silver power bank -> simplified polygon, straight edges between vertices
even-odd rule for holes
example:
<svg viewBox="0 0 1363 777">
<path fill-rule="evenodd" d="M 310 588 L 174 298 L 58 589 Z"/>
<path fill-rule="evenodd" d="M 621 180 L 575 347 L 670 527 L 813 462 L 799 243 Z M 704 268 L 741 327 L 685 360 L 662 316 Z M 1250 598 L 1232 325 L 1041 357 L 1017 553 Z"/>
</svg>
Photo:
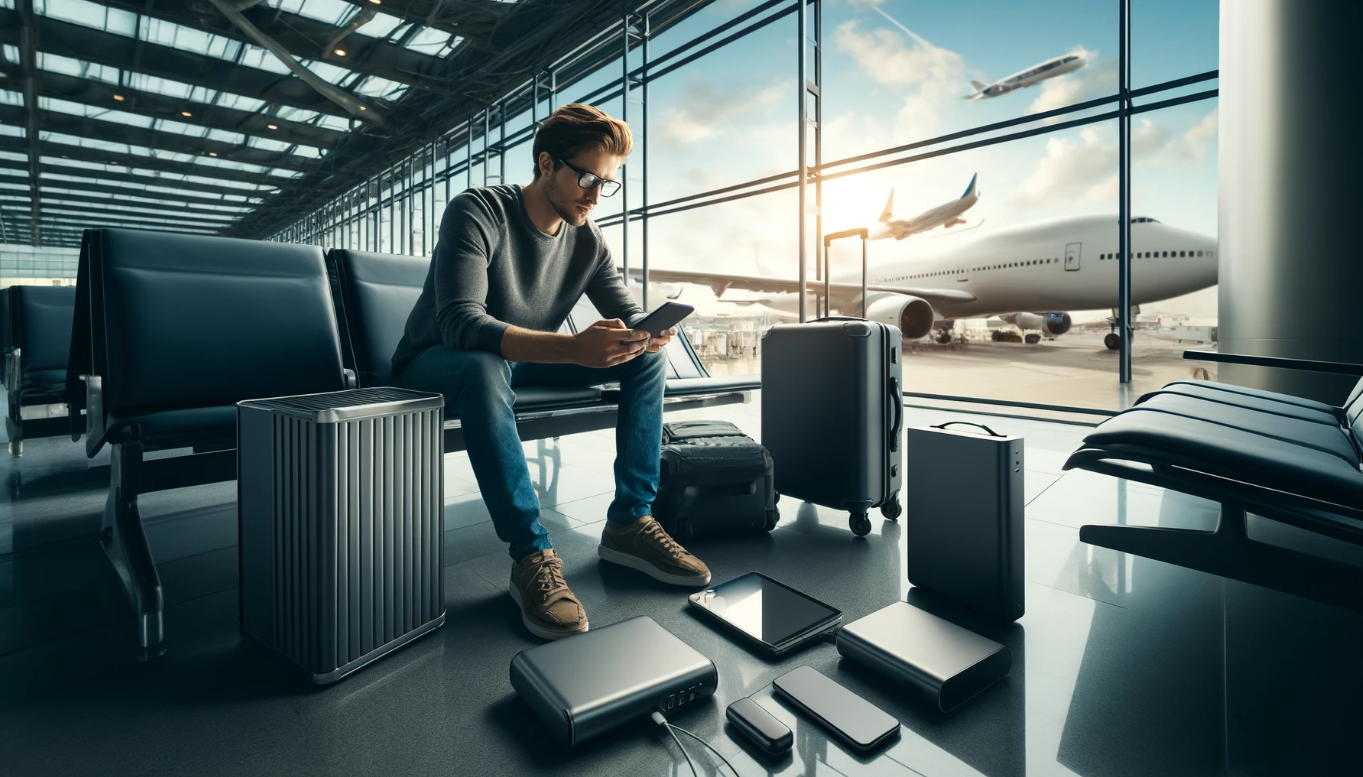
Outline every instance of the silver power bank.
<svg viewBox="0 0 1363 777">
<path fill-rule="evenodd" d="M 838 634 L 836 645 L 841 655 L 901 685 L 944 712 L 949 712 L 1008 674 L 1011 667 L 1011 652 L 1006 646 L 983 637 L 904 602 L 898 602 L 845 626 Z"/>
<path fill-rule="evenodd" d="M 715 664 L 645 615 L 522 651 L 514 656 L 510 666 L 511 685 L 562 743 L 570 748 L 659 710 L 668 711 L 699 703 L 714 694 L 718 678 Z"/>
</svg>

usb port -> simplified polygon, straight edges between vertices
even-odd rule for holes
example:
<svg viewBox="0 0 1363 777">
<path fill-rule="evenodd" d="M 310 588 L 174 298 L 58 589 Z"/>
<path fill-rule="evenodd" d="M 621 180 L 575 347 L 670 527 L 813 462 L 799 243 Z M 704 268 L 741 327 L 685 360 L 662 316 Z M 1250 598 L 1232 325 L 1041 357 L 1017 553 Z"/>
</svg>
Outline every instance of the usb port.
<svg viewBox="0 0 1363 777">
<path fill-rule="evenodd" d="M 696 694 L 694 690 L 693 690 L 689 692 L 688 696 L 688 700 L 693 700 L 696 698 Z"/>
<path fill-rule="evenodd" d="M 673 709 L 675 705 L 675 696 L 670 696 L 667 701 L 666 709 L 670 710 Z"/>
<path fill-rule="evenodd" d="M 678 698 L 677 705 L 678 707 L 682 705 L 686 702 L 686 698 L 684 694 L 680 694 Z"/>
</svg>

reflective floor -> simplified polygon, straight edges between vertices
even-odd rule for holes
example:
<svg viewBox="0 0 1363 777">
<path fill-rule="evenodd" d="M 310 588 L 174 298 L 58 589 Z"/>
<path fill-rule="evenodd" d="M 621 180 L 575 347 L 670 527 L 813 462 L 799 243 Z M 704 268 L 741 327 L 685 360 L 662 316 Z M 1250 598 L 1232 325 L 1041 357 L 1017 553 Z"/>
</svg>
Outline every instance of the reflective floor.
<svg viewBox="0 0 1363 777">
<path fill-rule="evenodd" d="M 771 535 L 692 544 L 721 581 L 756 569 L 842 609 L 848 622 L 903 598 L 1007 644 L 1015 654 L 1011 676 L 951 714 L 938 713 L 839 657 L 831 645 L 820 643 L 774 663 L 731 641 L 686 612 L 685 592 L 597 560 L 595 548 L 612 488 L 613 434 L 585 434 L 524 446 L 568 580 L 597 627 L 645 613 L 714 661 L 721 677 L 717 697 L 671 718 L 710 743 L 743 775 L 1124 775 L 1356 773 L 1363 753 L 1363 616 L 1269 591 L 1078 543 L 1078 526 L 1093 522 L 1210 529 L 1215 506 L 1185 496 L 1060 468 L 1085 427 L 993 417 L 973 419 L 1027 439 L 1027 615 L 1005 628 L 962 613 L 907 586 L 904 527 L 877 518 L 865 540 L 849 533 L 845 513 L 782 501 L 782 523 Z M 311 687 L 238 635 L 235 485 L 224 484 L 143 496 L 141 508 L 166 591 L 167 654 L 157 662 L 138 664 L 131 611 L 96 540 L 107 484 L 76 443 L 58 438 L 27 441 L 24 458 L 0 464 L 0 611 L 0 774 L 454 774 L 691 775 L 670 737 L 645 721 L 573 752 L 562 752 L 508 683 L 508 665 L 515 652 L 539 643 L 523 629 L 506 588 L 509 566 L 463 454 L 446 457 L 446 626 L 331 687 Z M 900 737 L 869 757 L 851 753 L 772 696 L 771 679 L 808 663 L 900 719 Z M 724 722 L 724 707 L 748 695 L 795 730 L 794 752 L 772 760 L 752 749 Z M 1336 556 L 1347 551 L 1265 521 L 1250 528 L 1254 535 Z M 693 412 L 689 417 L 726 418 L 759 436 L 759 404 Z M 700 774 L 730 774 L 697 743 L 683 737 Z M 973 417 L 958 411 L 908 410 L 909 426 Z"/>
</svg>

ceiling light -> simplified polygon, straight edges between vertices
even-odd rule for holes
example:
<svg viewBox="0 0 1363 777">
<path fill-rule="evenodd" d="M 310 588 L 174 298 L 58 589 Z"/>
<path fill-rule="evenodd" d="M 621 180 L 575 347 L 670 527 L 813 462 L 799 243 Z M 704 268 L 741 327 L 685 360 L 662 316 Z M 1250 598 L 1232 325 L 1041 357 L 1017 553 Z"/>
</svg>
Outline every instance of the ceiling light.
<svg viewBox="0 0 1363 777">
<path fill-rule="evenodd" d="M 268 124 L 267 127 L 271 130 L 277 130 L 278 126 L 274 124 Z"/>
<path fill-rule="evenodd" d="M 125 100 L 125 96 L 118 94 L 114 94 L 112 98 L 116 101 L 120 101 L 120 102 Z"/>
<path fill-rule="evenodd" d="M 342 49 L 338 48 L 334 49 L 334 53 L 338 56 L 346 56 L 346 51 Z"/>
<path fill-rule="evenodd" d="M 362 105 L 360 107 L 359 105 L 359 110 L 363 111 L 367 110 L 367 107 Z"/>
<path fill-rule="evenodd" d="M 109 164 L 115 166 L 119 165 L 119 162 L 115 161 L 110 161 Z"/>
<path fill-rule="evenodd" d="M 69 159 L 69 156 L 67 155 L 61 155 L 61 158 L 65 159 Z"/>
<path fill-rule="evenodd" d="M 369 2 L 376 5 L 380 5 L 381 4 L 381 0 L 369 0 Z"/>
<path fill-rule="evenodd" d="M 181 115 L 185 117 L 192 117 L 192 113 L 188 111 L 181 111 Z"/>
<path fill-rule="evenodd" d="M 209 156 L 214 157 L 216 157 L 218 153 L 214 152 L 209 152 Z"/>
</svg>

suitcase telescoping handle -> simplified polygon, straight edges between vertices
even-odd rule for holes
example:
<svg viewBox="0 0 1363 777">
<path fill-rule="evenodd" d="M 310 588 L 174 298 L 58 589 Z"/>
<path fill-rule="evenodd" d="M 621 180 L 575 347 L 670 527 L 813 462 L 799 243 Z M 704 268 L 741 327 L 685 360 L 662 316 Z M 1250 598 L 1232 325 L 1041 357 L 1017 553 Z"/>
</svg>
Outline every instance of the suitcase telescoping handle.
<svg viewBox="0 0 1363 777">
<path fill-rule="evenodd" d="M 995 432 L 988 427 L 982 424 L 971 422 L 957 421 L 953 421 L 931 426 L 928 428 L 939 429 L 944 429 L 948 426 L 955 425 L 966 425 L 976 427 L 983 430 L 991 436 L 996 437 L 1004 437 L 1005 435 Z"/>
<path fill-rule="evenodd" d="M 861 297 L 862 313 L 862 318 L 866 318 L 867 306 L 868 266 L 867 261 L 867 250 L 868 230 L 864 228 L 857 228 L 839 232 L 831 233 L 824 236 L 823 278 L 824 285 L 823 309 L 826 315 L 831 308 L 830 272 L 831 268 L 829 252 L 831 243 L 836 240 L 848 237 L 860 237 L 862 245 L 862 293 Z"/>
</svg>

